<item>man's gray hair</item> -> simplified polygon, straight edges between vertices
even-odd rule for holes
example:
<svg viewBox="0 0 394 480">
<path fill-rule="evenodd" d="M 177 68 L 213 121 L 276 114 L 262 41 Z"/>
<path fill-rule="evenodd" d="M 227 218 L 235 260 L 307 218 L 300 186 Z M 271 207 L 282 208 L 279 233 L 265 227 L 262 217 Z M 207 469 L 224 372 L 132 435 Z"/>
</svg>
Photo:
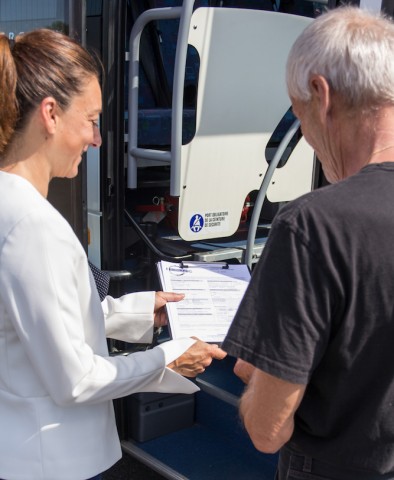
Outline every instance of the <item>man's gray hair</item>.
<svg viewBox="0 0 394 480">
<path fill-rule="evenodd" d="M 394 104 L 394 26 L 391 20 L 379 14 L 374 14 L 356 7 L 340 7 L 323 14 L 311 23 L 298 38 L 290 51 L 287 63 L 286 81 L 290 97 L 303 101 L 308 101 L 311 96 L 309 81 L 313 74 L 323 75 L 333 90 L 340 95 L 349 107 L 371 107 L 387 104 Z"/>
</svg>

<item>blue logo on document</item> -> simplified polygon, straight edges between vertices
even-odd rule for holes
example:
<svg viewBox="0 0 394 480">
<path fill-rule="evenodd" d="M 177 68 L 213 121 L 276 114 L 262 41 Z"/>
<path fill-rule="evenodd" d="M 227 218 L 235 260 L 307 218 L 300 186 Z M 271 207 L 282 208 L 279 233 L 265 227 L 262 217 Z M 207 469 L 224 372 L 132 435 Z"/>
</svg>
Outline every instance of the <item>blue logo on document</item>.
<svg viewBox="0 0 394 480">
<path fill-rule="evenodd" d="M 204 227 L 204 220 L 201 214 L 196 214 L 192 216 L 189 223 L 190 228 L 192 232 L 196 233 L 200 232 L 203 227 Z"/>
</svg>

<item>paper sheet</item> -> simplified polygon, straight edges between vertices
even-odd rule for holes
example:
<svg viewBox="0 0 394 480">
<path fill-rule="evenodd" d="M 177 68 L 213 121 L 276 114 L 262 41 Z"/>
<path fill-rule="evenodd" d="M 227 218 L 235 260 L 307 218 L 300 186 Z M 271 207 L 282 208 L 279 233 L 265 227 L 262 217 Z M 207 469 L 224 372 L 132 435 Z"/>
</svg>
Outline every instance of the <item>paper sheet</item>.
<svg viewBox="0 0 394 480">
<path fill-rule="evenodd" d="M 168 302 L 167 307 L 170 331 L 173 339 L 178 338 L 194 336 L 207 342 L 219 343 L 224 340 L 250 279 L 250 273 L 248 267 L 242 264 L 229 265 L 221 263 L 186 262 L 181 264 L 162 261 L 157 264 L 160 280 L 164 291 L 171 291 L 185 294 L 185 298 L 180 302 Z"/>
</svg>

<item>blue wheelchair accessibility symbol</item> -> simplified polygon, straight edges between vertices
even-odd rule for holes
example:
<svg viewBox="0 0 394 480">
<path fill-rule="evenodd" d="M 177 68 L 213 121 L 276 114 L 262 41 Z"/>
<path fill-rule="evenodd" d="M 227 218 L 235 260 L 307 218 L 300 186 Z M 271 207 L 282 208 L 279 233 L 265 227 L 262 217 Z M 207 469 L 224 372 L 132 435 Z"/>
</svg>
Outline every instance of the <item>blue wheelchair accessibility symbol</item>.
<svg viewBox="0 0 394 480">
<path fill-rule="evenodd" d="M 189 224 L 189 225 L 192 232 L 197 233 L 202 229 L 204 225 L 204 221 L 203 217 L 199 214 L 196 214 L 191 217 Z"/>
</svg>

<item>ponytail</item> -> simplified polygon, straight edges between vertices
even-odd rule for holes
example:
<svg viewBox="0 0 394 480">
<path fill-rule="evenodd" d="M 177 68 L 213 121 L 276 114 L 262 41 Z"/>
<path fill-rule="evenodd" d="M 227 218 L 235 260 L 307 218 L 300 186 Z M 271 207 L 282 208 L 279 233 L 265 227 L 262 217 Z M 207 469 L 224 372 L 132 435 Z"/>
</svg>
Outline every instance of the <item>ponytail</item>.
<svg viewBox="0 0 394 480">
<path fill-rule="evenodd" d="M 4 34 L 0 34 L 0 156 L 2 155 L 8 144 L 13 133 L 17 119 L 18 111 L 16 96 L 17 73 L 8 38 Z"/>
<path fill-rule="evenodd" d="M 66 111 L 74 96 L 82 92 L 87 80 L 93 77 L 100 78 L 100 64 L 79 44 L 69 37 L 49 29 L 39 29 L 18 36 L 11 50 L 9 39 L 4 34 L 0 34 L 0 157 L 3 156 L 7 147 L 16 135 L 23 131 L 30 115 L 45 97 L 53 97 L 62 109 Z"/>
</svg>

